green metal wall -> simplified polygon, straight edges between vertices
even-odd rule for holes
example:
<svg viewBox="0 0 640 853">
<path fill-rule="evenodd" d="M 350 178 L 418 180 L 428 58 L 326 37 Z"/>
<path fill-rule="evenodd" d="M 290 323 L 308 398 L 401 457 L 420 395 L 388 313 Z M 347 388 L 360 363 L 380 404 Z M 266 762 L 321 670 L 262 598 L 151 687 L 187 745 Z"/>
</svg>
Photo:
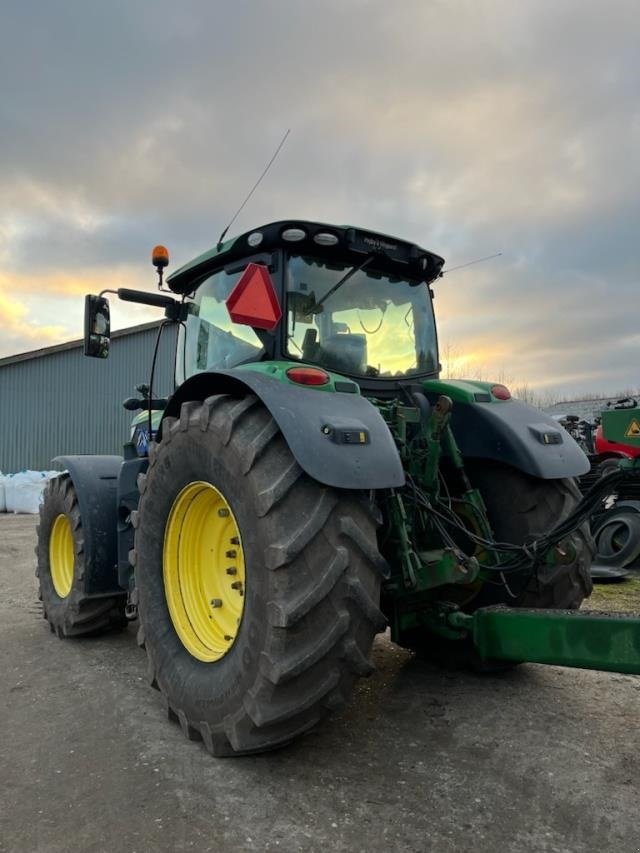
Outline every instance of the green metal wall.
<svg viewBox="0 0 640 853">
<path fill-rule="evenodd" d="M 121 403 L 128 396 L 137 396 L 134 385 L 148 382 L 158 322 L 114 333 L 109 358 L 102 360 L 84 357 L 81 341 L 72 345 L 41 350 L 30 355 L 0 360 L 0 472 L 12 473 L 28 468 L 38 470 L 51 468 L 51 459 L 59 454 L 121 453 L 123 442 L 128 439 L 130 422 L 135 414 L 123 409 Z M 154 395 L 166 395 L 172 391 L 175 353 L 175 327 L 164 327 L 154 382 Z"/>
</svg>

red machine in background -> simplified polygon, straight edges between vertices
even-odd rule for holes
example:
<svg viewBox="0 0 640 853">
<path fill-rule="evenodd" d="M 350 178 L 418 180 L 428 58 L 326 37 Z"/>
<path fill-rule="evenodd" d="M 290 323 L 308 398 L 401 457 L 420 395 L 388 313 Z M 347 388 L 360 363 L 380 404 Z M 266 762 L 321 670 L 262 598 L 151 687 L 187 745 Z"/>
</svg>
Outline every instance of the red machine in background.
<svg viewBox="0 0 640 853">
<path fill-rule="evenodd" d="M 564 416 L 560 422 L 587 454 L 591 463 L 591 471 L 580 478 L 580 486 L 584 495 L 599 480 L 617 471 L 620 465 L 629 465 L 630 461 L 640 457 L 640 411 L 636 400 L 629 397 L 607 404 L 601 415 L 592 423 L 573 415 Z M 591 518 L 591 531 L 597 549 L 591 569 L 593 579 L 602 581 L 623 579 L 633 570 L 640 571 L 640 487 L 632 479 L 616 486 L 609 495 L 604 498 L 600 507 Z"/>
<path fill-rule="evenodd" d="M 594 444 L 596 456 L 602 461 L 607 458 L 635 458 L 640 456 L 640 447 L 624 444 L 606 439 L 603 435 L 602 423 L 596 427 Z"/>
</svg>

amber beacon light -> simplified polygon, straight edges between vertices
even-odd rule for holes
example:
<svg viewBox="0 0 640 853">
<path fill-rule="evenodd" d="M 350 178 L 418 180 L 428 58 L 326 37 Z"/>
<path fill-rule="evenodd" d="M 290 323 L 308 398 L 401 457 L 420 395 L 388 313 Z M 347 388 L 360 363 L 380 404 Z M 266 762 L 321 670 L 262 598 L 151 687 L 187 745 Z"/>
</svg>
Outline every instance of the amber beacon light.
<svg viewBox="0 0 640 853">
<path fill-rule="evenodd" d="M 163 279 L 163 269 L 169 265 L 169 254 L 168 250 L 164 245 L 155 245 L 152 251 L 152 263 L 158 273 L 159 278 L 158 287 L 162 289 Z"/>
<path fill-rule="evenodd" d="M 152 262 L 155 267 L 163 268 L 169 265 L 169 253 L 167 248 L 162 245 L 156 245 L 152 251 Z"/>
</svg>

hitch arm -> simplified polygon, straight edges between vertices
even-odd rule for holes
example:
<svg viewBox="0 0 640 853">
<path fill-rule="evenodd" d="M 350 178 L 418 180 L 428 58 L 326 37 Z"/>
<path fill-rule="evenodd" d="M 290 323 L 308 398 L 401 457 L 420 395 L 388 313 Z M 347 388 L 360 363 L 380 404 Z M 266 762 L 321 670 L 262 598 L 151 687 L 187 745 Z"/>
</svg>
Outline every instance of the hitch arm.
<svg viewBox="0 0 640 853">
<path fill-rule="evenodd" d="M 472 615 L 456 611 L 449 613 L 447 619 L 449 627 L 467 630 L 481 658 L 535 663 L 636 674 L 640 674 L 640 618 L 635 614 L 561 610 L 527 609 L 496 606 L 477 609 Z"/>
</svg>

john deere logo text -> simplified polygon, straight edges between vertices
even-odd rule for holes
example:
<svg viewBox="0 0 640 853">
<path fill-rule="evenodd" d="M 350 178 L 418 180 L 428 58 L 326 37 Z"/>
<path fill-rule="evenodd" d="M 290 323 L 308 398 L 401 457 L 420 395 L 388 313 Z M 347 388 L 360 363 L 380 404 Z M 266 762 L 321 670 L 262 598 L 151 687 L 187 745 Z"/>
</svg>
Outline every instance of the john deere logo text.
<svg viewBox="0 0 640 853">
<path fill-rule="evenodd" d="M 364 236 L 363 239 L 363 243 L 375 250 L 389 250 L 394 251 L 398 249 L 397 244 L 392 244 L 385 241 L 379 238 Z"/>
</svg>

